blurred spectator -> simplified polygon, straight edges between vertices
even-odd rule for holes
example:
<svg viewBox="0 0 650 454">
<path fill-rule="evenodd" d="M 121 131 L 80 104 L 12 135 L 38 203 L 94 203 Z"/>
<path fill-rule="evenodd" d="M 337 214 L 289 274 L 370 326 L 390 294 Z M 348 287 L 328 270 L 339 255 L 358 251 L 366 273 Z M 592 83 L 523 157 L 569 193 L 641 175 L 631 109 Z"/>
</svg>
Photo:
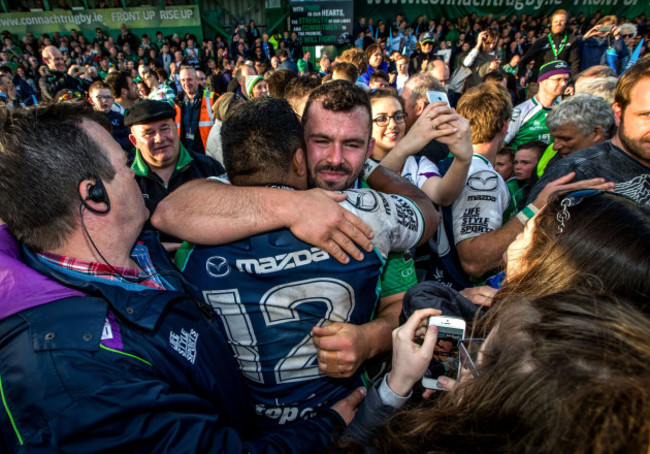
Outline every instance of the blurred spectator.
<svg viewBox="0 0 650 454">
<path fill-rule="evenodd" d="M 435 59 L 434 46 L 434 39 L 432 33 L 426 32 L 420 36 L 418 43 L 418 47 L 414 53 L 410 55 L 410 61 L 409 74 L 413 75 L 421 71 L 426 70 L 426 64 Z"/>
<path fill-rule="evenodd" d="M 572 74 L 576 75 L 579 71 L 580 59 L 579 50 L 576 37 L 567 33 L 566 28 L 568 15 L 565 10 L 560 9 L 554 12 L 551 18 L 551 33 L 536 40 L 521 58 L 519 65 L 518 76 L 522 77 L 526 76 L 525 71 L 529 62 L 533 61 L 533 66 L 530 78 L 532 81 L 536 81 L 541 67 L 545 64 L 552 61 L 561 60 L 567 62 L 571 70 Z M 537 92 L 537 82 L 532 82 L 528 84 L 527 95 L 527 99 L 532 98 Z"/>
</svg>

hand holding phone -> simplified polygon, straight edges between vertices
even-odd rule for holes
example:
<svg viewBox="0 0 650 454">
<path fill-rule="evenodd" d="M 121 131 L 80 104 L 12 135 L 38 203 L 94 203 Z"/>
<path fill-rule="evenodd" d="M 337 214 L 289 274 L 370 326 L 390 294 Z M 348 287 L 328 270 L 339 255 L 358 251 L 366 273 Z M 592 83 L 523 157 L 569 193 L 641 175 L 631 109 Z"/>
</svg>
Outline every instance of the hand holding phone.
<svg viewBox="0 0 650 454">
<path fill-rule="evenodd" d="M 441 314 L 440 310 L 430 308 L 415 311 L 405 324 L 394 330 L 392 335 L 393 343 L 392 368 L 387 377 L 387 383 L 393 392 L 402 396 L 408 395 L 414 384 L 420 380 L 429 364 L 437 338 L 435 330 L 429 327 L 428 320 L 430 316 Z M 418 340 L 422 340 L 421 345 Z"/>
<path fill-rule="evenodd" d="M 422 385 L 426 388 L 441 390 L 447 390 L 438 383 L 438 377 L 445 376 L 450 378 L 457 379 L 460 367 L 460 363 L 458 346 L 458 342 L 465 337 L 466 322 L 461 318 L 444 316 L 433 316 L 429 318 L 429 325 L 436 325 L 438 332 L 436 345 L 434 348 L 433 356 L 422 380 Z"/>
<path fill-rule="evenodd" d="M 442 101 L 446 103 L 448 107 L 450 106 L 447 94 L 445 92 L 437 91 L 427 91 L 427 98 L 430 104 L 438 101 Z"/>
</svg>

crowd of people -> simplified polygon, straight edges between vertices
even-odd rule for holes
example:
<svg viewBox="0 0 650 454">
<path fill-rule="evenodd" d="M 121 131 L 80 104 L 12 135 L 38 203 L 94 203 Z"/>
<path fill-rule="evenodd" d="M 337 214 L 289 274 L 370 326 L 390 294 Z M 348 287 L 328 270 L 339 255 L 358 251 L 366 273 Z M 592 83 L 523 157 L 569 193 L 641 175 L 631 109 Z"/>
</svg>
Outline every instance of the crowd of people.
<svg viewBox="0 0 650 454">
<path fill-rule="evenodd" d="M 194 36 L 136 36 L 123 25 L 116 38 L 98 29 L 92 42 L 79 33 L 16 37 L 4 32 L 0 63 L 0 393 L 0 450 L 84 452 L 446 452 L 649 452 L 650 443 L 650 56 L 646 53 L 647 23 L 644 15 L 629 20 L 599 13 L 590 18 L 557 10 L 551 16 L 464 17 L 457 20 L 395 17 L 388 21 L 360 18 L 340 54 L 314 57 L 295 32 L 265 33 L 252 21 L 228 38 L 205 39 L 200 45 Z M 464 339 L 448 337 L 428 320 L 438 314 L 467 324 Z M 448 358 L 436 392 L 420 383 L 433 357 Z"/>
</svg>

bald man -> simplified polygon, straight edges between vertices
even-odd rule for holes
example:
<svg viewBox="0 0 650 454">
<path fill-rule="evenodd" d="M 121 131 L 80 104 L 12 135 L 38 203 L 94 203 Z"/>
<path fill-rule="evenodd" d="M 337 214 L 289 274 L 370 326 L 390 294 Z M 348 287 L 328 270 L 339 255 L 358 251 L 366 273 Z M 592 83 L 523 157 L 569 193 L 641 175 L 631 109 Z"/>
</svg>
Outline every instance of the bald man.
<svg viewBox="0 0 650 454">
<path fill-rule="evenodd" d="M 47 68 L 44 76 L 40 78 L 39 83 L 43 100 L 52 100 L 56 93 L 60 90 L 67 88 L 83 93 L 84 89 L 84 82 L 78 78 L 80 65 L 72 65 L 66 74 L 66 65 L 61 52 L 56 46 L 48 45 L 42 51 L 42 58 L 47 66 Z"/>
<path fill-rule="evenodd" d="M 427 73 L 429 74 L 441 83 L 442 86 L 445 87 L 450 77 L 450 71 L 449 67 L 444 60 L 437 60 L 430 61 L 427 67 Z"/>
</svg>

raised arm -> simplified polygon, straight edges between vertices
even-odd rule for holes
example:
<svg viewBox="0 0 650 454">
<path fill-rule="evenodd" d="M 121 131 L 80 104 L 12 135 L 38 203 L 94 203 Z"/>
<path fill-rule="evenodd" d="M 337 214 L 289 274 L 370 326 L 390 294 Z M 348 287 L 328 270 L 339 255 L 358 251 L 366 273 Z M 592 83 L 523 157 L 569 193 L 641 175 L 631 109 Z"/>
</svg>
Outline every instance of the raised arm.
<svg viewBox="0 0 650 454">
<path fill-rule="evenodd" d="M 460 194 L 463 189 L 473 154 L 469 125 L 468 121 L 449 108 L 447 104 L 439 101 L 428 105 L 408 133 L 381 162 L 381 165 L 399 173 L 408 157 L 417 153 L 427 145 L 431 140 L 435 140 L 448 146 L 455 159 L 448 171 L 444 177 L 430 177 L 421 187 L 422 191 L 436 204 L 444 206 L 450 205 Z"/>
</svg>

